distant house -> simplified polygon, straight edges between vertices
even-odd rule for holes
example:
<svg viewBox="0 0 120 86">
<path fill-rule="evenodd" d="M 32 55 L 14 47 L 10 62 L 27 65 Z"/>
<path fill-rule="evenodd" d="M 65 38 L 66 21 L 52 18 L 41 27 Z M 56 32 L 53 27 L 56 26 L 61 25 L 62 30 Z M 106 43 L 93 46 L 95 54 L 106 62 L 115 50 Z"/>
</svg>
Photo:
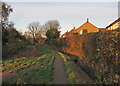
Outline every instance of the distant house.
<svg viewBox="0 0 120 86">
<path fill-rule="evenodd" d="M 73 34 L 77 32 L 75 28 L 75 27 L 70 31 L 68 32 L 68 36 L 75 35 Z"/>
<path fill-rule="evenodd" d="M 68 31 L 64 33 L 61 37 L 63 38 L 69 36 L 79 34 L 83 34 L 84 30 L 85 31 L 88 33 L 95 32 L 99 32 L 99 29 L 95 26 L 89 22 L 89 19 L 87 19 L 87 22 L 86 22 L 81 26 L 79 28 L 75 29 L 75 27 L 70 31 L 68 33 Z"/>
<path fill-rule="evenodd" d="M 75 27 L 70 31 L 68 33 L 68 31 L 61 36 L 62 38 L 73 35 L 77 33 L 78 34 L 83 34 L 84 31 L 87 31 L 87 33 L 97 32 L 102 31 L 108 30 L 112 30 L 116 29 L 120 27 L 120 18 L 119 18 L 105 28 L 98 28 L 89 22 L 89 19 L 87 19 L 87 22 L 86 22 L 81 26 L 79 28 L 75 29 Z"/>
<path fill-rule="evenodd" d="M 68 31 L 64 33 L 61 37 L 62 38 L 66 37 L 68 35 Z"/>
<path fill-rule="evenodd" d="M 77 29 L 75 30 L 80 34 L 84 33 L 83 32 L 83 30 L 87 30 L 87 33 L 95 32 L 99 32 L 99 29 L 88 21 L 90 20 L 88 18 L 86 23 L 85 23 Z"/>
<path fill-rule="evenodd" d="M 116 29 L 120 27 L 120 18 L 119 18 L 105 28 L 109 29 L 107 30 L 112 30 Z"/>
<path fill-rule="evenodd" d="M 67 32 L 69 31 L 66 32 L 61 36 L 62 38 L 73 35 L 76 33 L 77 33 L 75 29 L 75 26 L 71 31 Z"/>
</svg>

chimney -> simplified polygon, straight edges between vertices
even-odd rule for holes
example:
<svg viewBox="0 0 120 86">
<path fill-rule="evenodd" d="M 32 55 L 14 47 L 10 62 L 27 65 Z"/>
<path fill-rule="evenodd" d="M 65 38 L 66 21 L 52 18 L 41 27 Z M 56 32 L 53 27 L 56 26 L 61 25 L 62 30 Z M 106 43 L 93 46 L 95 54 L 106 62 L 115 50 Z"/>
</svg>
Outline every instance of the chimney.
<svg viewBox="0 0 120 86">
<path fill-rule="evenodd" d="M 74 29 L 75 31 L 75 27 L 74 25 Z"/>
<path fill-rule="evenodd" d="M 87 22 L 89 22 L 89 19 L 87 17 Z"/>
</svg>

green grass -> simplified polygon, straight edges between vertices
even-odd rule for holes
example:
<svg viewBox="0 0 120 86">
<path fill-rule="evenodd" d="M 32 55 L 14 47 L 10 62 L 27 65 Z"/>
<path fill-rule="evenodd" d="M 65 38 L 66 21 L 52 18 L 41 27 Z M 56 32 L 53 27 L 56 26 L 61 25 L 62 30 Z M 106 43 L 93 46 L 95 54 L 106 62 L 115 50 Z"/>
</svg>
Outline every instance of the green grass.
<svg viewBox="0 0 120 86">
<path fill-rule="evenodd" d="M 43 52 L 43 55 L 41 57 L 29 58 L 26 59 L 24 58 L 17 60 L 7 60 L 3 62 L 4 66 L 3 65 L 3 70 L 10 70 L 10 72 L 16 72 L 20 73 L 20 74 L 20 76 L 14 77 L 12 79 L 4 81 L 3 82 L 11 84 L 18 84 L 16 83 L 23 84 L 50 84 L 52 80 L 53 76 L 53 66 L 54 58 L 55 58 L 53 54 L 45 49 L 46 48 L 41 48 Z M 29 68 L 29 66 L 34 66 L 32 65 L 36 65 L 39 67 L 32 69 L 24 71 L 26 72 L 21 72 L 21 74 L 20 72 L 21 70 Z M 12 71 L 11 70 L 11 69 L 17 69 Z M 39 46 L 36 47 L 40 48 Z"/>
<path fill-rule="evenodd" d="M 32 69 L 28 71 L 26 71 L 19 76 L 20 77 L 16 77 L 8 82 L 11 84 L 14 83 L 18 83 L 19 79 L 20 80 L 22 81 L 19 83 L 24 84 L 26 83 L 27 84 L 31 83 L 29 84 L 49 84 L 51 81 L 53 77 L 52 78 L 53 74 L 53 64 L 54 56 L 51 54 L 46 54 L 44 55 L 40 58 L 36 59 L 39 61 L 40 61 L 40 63 L 44 64 L 42 65 L 38 68 L 36 69 Z"/>
<path fill-rule="evenodd" d="M 42 50 L 42 54 L 48 53 L 51 52 L 47 50 L 45 46 L 46 45 L 36 45 L 37 48 L 41 50 Z"/>
<path fill-rule="evenodd" d="M 68 75 L 70 85 L 71 84 L 75 84 L 75 73 L 72 67 L 69 63 L 70 62 L 65 62 L 65 69 Z"/>
</svg>

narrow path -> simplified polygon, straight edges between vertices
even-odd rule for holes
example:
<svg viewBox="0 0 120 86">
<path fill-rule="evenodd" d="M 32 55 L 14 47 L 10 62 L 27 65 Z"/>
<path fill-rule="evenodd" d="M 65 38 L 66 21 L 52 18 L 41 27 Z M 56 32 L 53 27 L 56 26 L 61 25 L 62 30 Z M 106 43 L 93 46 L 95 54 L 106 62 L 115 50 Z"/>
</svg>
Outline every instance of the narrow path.
<svg viewBox="0 0 120 86">
<path fill-rule="evenodd" d="M 54 84 L 68 84 L 67 76 L 66 76 L 64 68 L 64 64 L 63 60 L 59 54 L 54 51 L 52 51 L 55 56 L 54 69 L 53 83 Z"/>
</svg>

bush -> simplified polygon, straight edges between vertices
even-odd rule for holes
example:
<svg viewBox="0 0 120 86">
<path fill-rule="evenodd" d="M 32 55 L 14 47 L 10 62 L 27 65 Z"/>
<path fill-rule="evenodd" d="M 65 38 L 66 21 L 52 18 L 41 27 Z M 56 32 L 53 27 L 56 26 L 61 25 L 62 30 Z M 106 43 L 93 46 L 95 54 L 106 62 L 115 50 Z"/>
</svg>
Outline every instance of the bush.
<svg viewBox="0 0 120 86">
<path fill-rule="evenodd" d="M 56 29 L 49 29 L 46 33 L 46 35 L 48 39 L 52 39 L 59 38 L 60 34 L 60 33 L 61 32 Z"/>
<path fill-rule="evenodd" d="M 56 29 L 49 29 L 46 33 L 47 38 L 45 42 L 48 44 L 52 45 L 56 45 L 56 47 L 58 43 L 57 40 L 58 37 L 59 39 L 60 33 L 61 32 Z"/>
<path fill-rule="evenodd" d="M 84 71 L 85 72 L 92 78 L 94 83 L 99 84 L 111 84 L 118 83 L 120 82 L 120 78 L 119 73 L 120 75 L 120 58 L 119 60 L 120 54 L 120 48 L 119 44 L 120 44 L 119 30 L 117 28 L 116 30 L 108 31 L 103 31 L 96 33 L 92 34 L 94 33 L 80 35 L 76 35 L 69 37 L 63 38 L 59 40 L 59 45 L 61 46 L 57 46 L 59 50 L 65 53 L 73 54 L 74 55 L 79 56 L 79 63 Z"/>
<path fill-rule="evenodd" d="M 12 28 L 13 29 L 4 29 L 3 27 L 2 34 L 2 40 L 3 44 L 2 47 L 3 45 L 2 52 L 3 50 L 2 55 L 3 59 L 5 59 L 13 54 L 16 54 L 19 49 L 22 49 L 26 47 L 27 44 L 28 46 L 29 41 L 27 41 L 25 37 L 21 35 L 20 35 L 18 31 Z"/>
</svg>

